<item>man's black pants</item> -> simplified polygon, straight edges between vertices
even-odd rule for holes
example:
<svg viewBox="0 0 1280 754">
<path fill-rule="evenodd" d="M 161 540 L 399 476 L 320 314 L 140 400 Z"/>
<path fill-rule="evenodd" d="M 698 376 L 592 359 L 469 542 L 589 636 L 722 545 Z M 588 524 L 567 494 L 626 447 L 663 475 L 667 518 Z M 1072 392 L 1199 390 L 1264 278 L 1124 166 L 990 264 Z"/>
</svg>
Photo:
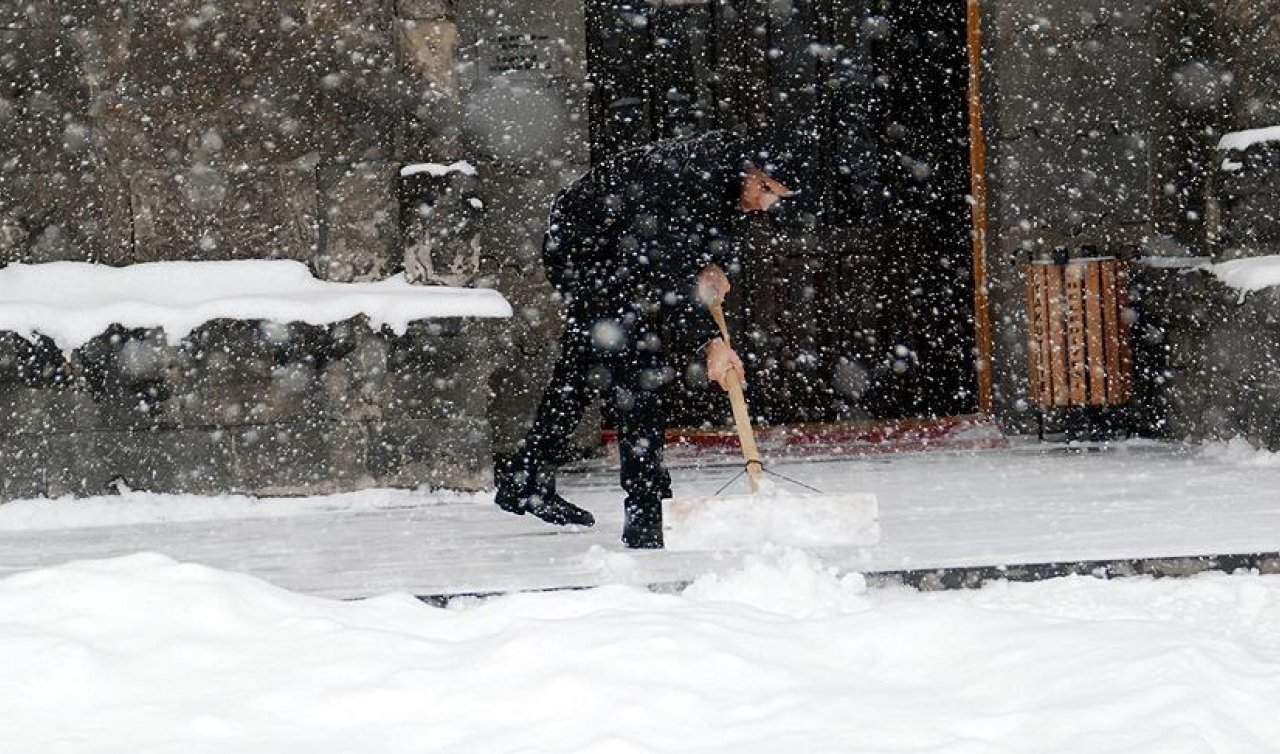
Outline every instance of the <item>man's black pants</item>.
<svg viewBox="0 0 1280 754">
<path fill-rule="evenodd" d="M 616 423 L 621 459 L 621 484 L 627 495 L 626 510 L 629 526 L 661 526 L 661 497 L 669 487 L 669 478 L 661 463 L 666 419 L 662 395 L 674 372 L 666 365 L 664 350 L 652 321 L 630 301 L 609 310 L 585 298 L 569 295 L 559 356 L 519 458 L 517 470 L 524 473 L 525 488 L 539 494 L 554 490 L 554 467 L 567 459 L 570 440 L 589 402 L 599 397 L 607 400 L 604 413 Z"/>
</svg>

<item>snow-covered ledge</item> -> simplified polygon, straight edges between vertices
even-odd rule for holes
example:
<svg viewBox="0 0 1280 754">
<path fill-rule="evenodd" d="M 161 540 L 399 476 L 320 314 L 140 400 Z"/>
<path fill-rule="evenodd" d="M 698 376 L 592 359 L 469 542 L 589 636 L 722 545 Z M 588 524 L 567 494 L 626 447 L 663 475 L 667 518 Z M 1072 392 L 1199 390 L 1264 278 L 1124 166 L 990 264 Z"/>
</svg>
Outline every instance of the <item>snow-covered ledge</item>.
<svg viewBox="0 0 1280 754">
<path fill-rule="evenodd" d="M 1224 285 L 1238 293 L 1240 302 L 1248 294 L 1280 286 L 1280 255 L 1263 255 L 1241 258 L 1215 263 L 1208 257 L 1143 257 L 1138 261 L 1142 266 L 1157 270 L 1194 271 L 1207 272 Z"/>
<path fill-rule="evenodd" d="M 1248 294 L 1280 286 L 1280 239 L 1277 235 L 1276 207 L 1280 199 L 1280 160 L 1280 124 L 1223 134 L 1217 145 L 1223 159 L 1213 187 L 1216 220 L 1210 224 L 1211 235 L 1220 248 L 1215 251 L 1215 263 L 1204 268 L 1222 283 L 1238 292 L 1241 303 Z"/>
<path fill-rule="evenodd" d="M 160 328 L 174 345 L 198 327 L 214 319 L 264 320 L 278 323 L 301 322 L 313 325 L 326 325 L 364 315 L 375 329 L 385 326 L 401 336 L 413 320 L 447 318 L 510 318 L 512 309 L 498 291 L 411 285 L 400 275 L 379 282 L 341 283 L 316 280 L 305 265 L 294 261 L 244 260 L 155 262 L 116 267 L 77 262 L 57 262 L 31 265 L 15 264 L 0 268 L 0 330 L 10 330 L 30 338 L 40 334 L 51 337 L 64 352 L 76 349 L 114 324 L 129 328 Z"/>
<path fill-rule="evenodd" d="M 305 494 L 375 486 L 477 488 L 490 484 L 488 385 L 494 338 L 512 309 L 496 291 L 411 285 L 399 277 L 373 283 L 333 283 L 317 280 L 298 262 L 162 262 L 112 268 L 78 262 L 0 267 L 0 498 L 100 494 L 112 484 L 159 492 Z"/>
<path fill-rule="evenodd" d="M 1203 268 L 1212 273 L 1219 281 L 1238 292 L 1242 302 L 1246 294 L 1273 287 L 1280 286 L 1280 255 L 1268 255 L 1231 260 L 1215 264 L 1207 265 Z"/>
<path fill-rule="evenodd" d="M 1226 151 L 1245 151 L 1256 145 L 1271 142 L 1280 142 L 1280 126 L 1265 127 L 1227 133 L 1222 136 L 1217 145 L 1218 149 Z"/>
</svg>

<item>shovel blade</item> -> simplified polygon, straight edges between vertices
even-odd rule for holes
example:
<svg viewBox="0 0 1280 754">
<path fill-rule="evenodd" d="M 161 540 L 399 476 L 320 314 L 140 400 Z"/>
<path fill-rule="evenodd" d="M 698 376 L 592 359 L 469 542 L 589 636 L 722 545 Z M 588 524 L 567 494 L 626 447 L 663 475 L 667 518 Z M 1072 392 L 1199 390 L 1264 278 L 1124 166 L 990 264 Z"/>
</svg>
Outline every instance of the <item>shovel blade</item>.
<svg viewBox="0 0 1280 754">
<path fill-rule="evenodd" d="M 667 502 L 665 517 L 668 524 L 667 544 L 670 549 L 717 549 L 751 547 L 768 543 L 800 547 L 831 546 L 867 546 L 876 544 L 880 539 L 878 501 L 873 493 L 846 493 L 798 495 L 738 495 L 678 499 Z"/>
</svg>

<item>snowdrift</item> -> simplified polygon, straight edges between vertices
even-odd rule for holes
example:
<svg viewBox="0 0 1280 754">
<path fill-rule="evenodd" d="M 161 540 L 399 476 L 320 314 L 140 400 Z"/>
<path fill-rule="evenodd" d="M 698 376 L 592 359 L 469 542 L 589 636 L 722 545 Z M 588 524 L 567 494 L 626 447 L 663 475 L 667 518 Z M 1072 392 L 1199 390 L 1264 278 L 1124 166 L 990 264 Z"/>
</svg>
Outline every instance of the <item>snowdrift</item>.
<svg viewBox="0 0 1280 754">
<path fill-rule="evenodd" d="M 458 752 L 953 752 L 1034 751 L 1040 754 L 1275 751 L 1280 731 L 1280 577 L 1249 575 L 1107 582 L 1083 577 L 946 594 L 866 589 L 858 576 L 836 577 L 796 550 L 756 554 L 700 579 L 680 595 L 660 595 L 620 586 L 577 592 L 517 595 L 440 610 L 399 594 L 358 602 L 334 602 L 287 592 L 252 578 L 146 554 L 31 572 L 0 580 L 0 752 L 315 754 Z"/>
</svg>

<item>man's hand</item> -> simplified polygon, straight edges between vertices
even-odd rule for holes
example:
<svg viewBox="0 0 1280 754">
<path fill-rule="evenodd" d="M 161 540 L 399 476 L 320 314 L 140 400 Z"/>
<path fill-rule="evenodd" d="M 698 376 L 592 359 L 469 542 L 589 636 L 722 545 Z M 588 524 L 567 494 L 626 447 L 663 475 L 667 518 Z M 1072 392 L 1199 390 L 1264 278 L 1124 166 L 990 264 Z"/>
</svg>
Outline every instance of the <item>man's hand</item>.
<svg viewBox="0 0 1280 754">
<path fill-rule="evenodd" d="M 720 385 L 722 389 L 728 391 L 727 377 L 731 372 L 736 373 L 740 385 L 745 379 L 745 373 L 742 361 L 733 349 L 721 338 L 716 338 L 708 343 L 706 347 L 706 365 L 708 378 Z"/>
<path fill-rule="evenodd" d="M 724 271 L 718 265 L 708 265 L 697 275 L 696 282 L 698 300 L 709 309 L 715 304 L 722 302 L 731 289 L 730 283 Z"/>
</svg>

